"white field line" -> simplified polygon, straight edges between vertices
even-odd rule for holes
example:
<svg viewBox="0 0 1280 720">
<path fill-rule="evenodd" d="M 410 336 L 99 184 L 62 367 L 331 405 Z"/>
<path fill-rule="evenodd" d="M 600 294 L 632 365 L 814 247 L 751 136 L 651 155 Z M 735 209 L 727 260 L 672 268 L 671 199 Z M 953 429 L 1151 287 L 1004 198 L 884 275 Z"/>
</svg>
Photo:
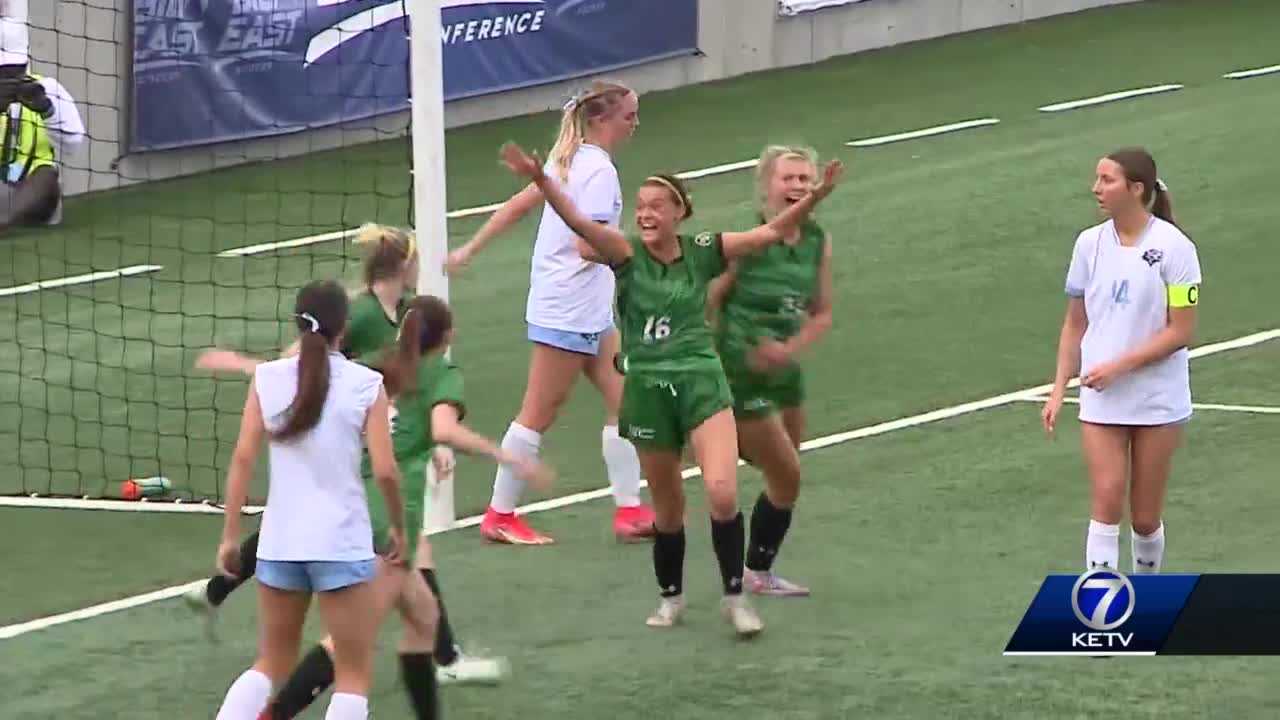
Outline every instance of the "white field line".
<svg viewBox="0 0 1280 720">
<path fill-rule="evenodd" d="M 1209 403 L 1192 403 L 1193 410 L 1233 412 L 1251 414 L 1273 414 L 1280 415 L 1280 407 L 1269 406 L 1240 405 Z M 1029 396 L 1018 399 L 1023 402 L 1042 403 L 1047 400 L 1047 396 Z M 1068 404 L 1080 404 L 1079 399 L 1074 397 L 1065 397 L 1064 402 Z"/>
<path fill-rule="evenodd" d="M 1226 79 L 1243 79 L 1250 78 L 1277 73 L 1280 73 L 1280 65 L 1272 65 L 1272 66 L 1236 71 L 1222 75 Z"/>
<path fill-rule="evenodd" d="M 972 402 L 941 409 L 807 441 L 800 446 L 803 452 L 925 424 L 936 421 L 1020 401 L 1029 396 L 1038 396 L 1051 390 L 1051 385 L 1045 384 Z M 202 581 L 188 583 L 67 613 L 50 616 L 0 628 L 0 640 L 8 639 L 32 632 L 180 596 Z M 1202 346 L 1192 351 L 1192 357 L 1201 357 L 1260 344 L 1280 337 L 1280 328 L 1251 334 L 1231 340 Z M 529 514 L 606 497 L 611 490 L 605 488 L 523 506 L 516 511 L 522 514 Z M 452 529 L 471 527 L 478 524 L 483 516 L 474 516 L 457 522 Z M 683 472 L 683 477 L 690 478 L 700 475 L 698 469 L 690 469 Z"/>
<path fill-rule="evenodd" d="M 0 289 L 0 297 L 10 296 L 54 288 L 100 281 L 159 271 L 164 267 L 157 265 L 135 265 L 108 271 L 102 271 L 35 282 Z"/>
<path fill-rule="evenodd" d="M 33 496 L 0 497 L 0 507 L 57 509 L 64 510 L 83 510 L 137 512 L 220 515 L 225 514 L 223 508 L 206 502 L 130 501 L 115 499 L 67 498 Z M 242 515 L 259 515 L 265 510 L 264 506 L 244 506 Z"/>
<path fill-rule="evenodd" d="M 250 256 L 277 250 L 348 239 L 356 235 L 357 229 L 347 229 L 288 240 L 258 244 L 233 248 L 219 252 L 217 256 L 222 258 Z M 695 179 L 752 168 L 758 163 L 755 158 L 706 168 L 681 172 L 676 175 L 680 179 Z M 450 219 L 456 219 L 489 214 L 502 207 L 503 202 L 450 211 L 445 216 Z"/>
<path fill-rule="evenodd" d="M 1000 120 L 996 118 L 984 118 L 931 127 L 908 132 L 856 140 L 845 143 L 849 147 L 871 147 L 908 140 L 944 134 L 969 129 L 999 124 Z"/>
<path fill-rule="evenodd" d="M 1039 108 L 1040 112 L 1059 112 L 1108 103 L 1143 96 L 1181 90 L 1184 86 L 1180 84 L 1168 84 L 1110 93 L 1093 97 L 1047 105 Z"/>
</svg>

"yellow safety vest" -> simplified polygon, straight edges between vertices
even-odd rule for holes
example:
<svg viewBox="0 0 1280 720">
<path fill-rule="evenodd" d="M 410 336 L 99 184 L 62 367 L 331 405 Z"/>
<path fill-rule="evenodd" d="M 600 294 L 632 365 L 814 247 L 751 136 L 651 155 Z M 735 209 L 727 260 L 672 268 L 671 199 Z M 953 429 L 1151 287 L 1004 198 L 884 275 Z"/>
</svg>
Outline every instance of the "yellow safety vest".
<svg viewBox="0 0 1280 720">
<path fill-rule="evenodd" d="M 23 169 L 16 180 L 21 181 L 38 168 L 55 166 L 54 150 L 42 115 L 16 102 L 4 110 L 3 117 L 0 121 L 0 138 L 3 138 L 3 147 L 8 151 L 7 156 L 3 158 L 5 177 L 6 181 L 8 165 L 16 164 Z M 10 127 L 14 113 L 14 108 L 18 108 L 18 131 L 15 138 Z M 39 81 L 40 76 L 31 76 L 34 80 Z"/>
</svg>

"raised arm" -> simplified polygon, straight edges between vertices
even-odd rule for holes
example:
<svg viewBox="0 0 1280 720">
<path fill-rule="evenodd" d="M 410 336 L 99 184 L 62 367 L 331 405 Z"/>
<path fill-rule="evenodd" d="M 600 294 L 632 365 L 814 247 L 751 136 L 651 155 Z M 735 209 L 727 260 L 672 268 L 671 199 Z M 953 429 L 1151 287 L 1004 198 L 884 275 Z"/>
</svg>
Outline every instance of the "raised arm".
<svg viewBox="0 0 1280 720">
<path fill-rule="evenodd" d="M 542 193 L 535 184 L 529 184 L 502 204 L 486 221 L 467 243 L 449 253 L 446 261 L 445 270 L 450 274 L 456 274 L 462 270 L 498 236 L 504 233 L 523 219 L 526 215 L 543 202 Z"/>
<path fill-rule="evenodd" d="M 620 265 L 631 257 L 632 250 L 630 244 L 621 232 L 605 224 L 598 223 L 582 213 L 556 180 L 546 175 L 538 159 L 530 155 L 514 143 L 508 143 L 502 147 L 501 156 L 504 163 L 516 175 L 527 178 L 535 184 L 546 200 L 565 223 L 609 265 Z"/>
<path fill-rule="evenodd" d="M 798 201 L 766 223 L 746 232 L 727 232 L 722 234 L 722 249 L 727 260 L 753 253 L 781 240 L 801 225 L 816 205 L 830 195 L 838 184 L 843 172 L 843 164 L 837 160 L 833 160 L 824 167 L 823 181 Z"/>
</svg>

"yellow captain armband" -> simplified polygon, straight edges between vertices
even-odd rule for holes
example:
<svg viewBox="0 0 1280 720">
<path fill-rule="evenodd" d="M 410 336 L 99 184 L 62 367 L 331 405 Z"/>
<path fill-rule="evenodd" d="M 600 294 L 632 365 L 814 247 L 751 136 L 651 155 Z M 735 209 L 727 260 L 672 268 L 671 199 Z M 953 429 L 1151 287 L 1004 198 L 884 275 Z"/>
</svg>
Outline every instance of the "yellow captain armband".
<svg viewBox="0 0 1280 720">
<path fill-rule="evenodd" d="M 1172 285 L 1168 286 L 1168 306 L 1172 308 L 1179 308 L 1192 307 L 1198 305 L 1199 293 L 1199 284 L 1191 284 L 1189 285 Z"/>
</svg>

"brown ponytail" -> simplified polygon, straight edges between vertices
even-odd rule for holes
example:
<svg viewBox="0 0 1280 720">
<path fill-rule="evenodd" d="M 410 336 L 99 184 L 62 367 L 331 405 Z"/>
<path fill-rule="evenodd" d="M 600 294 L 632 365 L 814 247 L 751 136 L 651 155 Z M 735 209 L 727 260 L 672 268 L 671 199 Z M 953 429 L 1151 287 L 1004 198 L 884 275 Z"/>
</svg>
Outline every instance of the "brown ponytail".
<svg viewBox="0 0 1280 720">
<path fill-rule="evenodd" d="M 445 344 L 452 329 L 452 315 L 449 306 L 440 298 L 433 296 L 420 296 L 412 299 L 400 325 L 400 332 L 395 347 L 388 351 L 382 363 L 383 382 L 388 394 L 394 398 L 414 389 L 422 356 L 440 350 Z"/>
<path fill-rule="evenodd" d="M 1160 178 L 1155 160 L 1145 148 L 1136 147 L 1118 150 L 1105 156 L 1122 167 L 1127 183 L 1141 183 L 1143 187 L 1141 199 L 1144 204 L 1155 217 L 1177 226 L 1173 211 L 1171 197 L 1167 187 Z"/>
<path fill-rule="evenodd" d="M 327 398 L 330 382 L 329 352 L 335 340 L 340 337 L 346 326 L 348 311 L 347 294 L 341 285 L 334 281 L 313 281 L 299 291 L 295 305 L 295 322 L 300 333 L 297 391 L 288 409 L 286 422 L 271 435 L 275 441 L 288 441 L 308 432 L 318 424 Z"/>
</svg>

